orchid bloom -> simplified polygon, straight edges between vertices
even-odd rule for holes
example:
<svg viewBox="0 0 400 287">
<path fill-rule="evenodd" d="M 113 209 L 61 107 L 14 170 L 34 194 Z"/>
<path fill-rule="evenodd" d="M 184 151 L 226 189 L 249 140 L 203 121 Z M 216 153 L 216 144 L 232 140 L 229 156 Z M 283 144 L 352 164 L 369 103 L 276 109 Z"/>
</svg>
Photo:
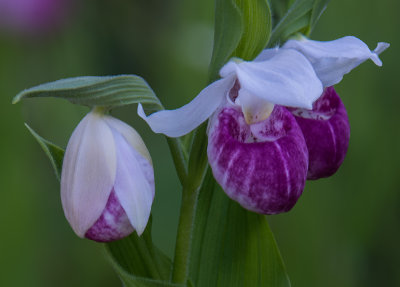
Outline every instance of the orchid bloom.
<svg viewBox="0 0 400 287">
<path fill-rule="evenodd" d="M 82 120 L 74 131 L 69 141 L 64 158 L 61 179 L 61 198 L 65 215 L 70 224 L 77 235 L 101 242 L 116 240 L 127 236 L 135 230 L 140 235 L 144 230 L 149 218 L 155 190 L 152 162 L 148 151 L 142 139 L 134 129 L 121 121 L 108 115 L 104 115 L 102 111 L 95 109 Z"/>
<path fill-rule="evenodd" d="M 344 74 L 348 73 L 354 68 L 366 60 L 370 59 L 377 65 L 381 67 L 382 63 L 378 56 L 382 52 L 390 46 L 386 43 L 379 43 L 374 51 L 370 51 L 367 45 L 355 37 L 347 36 L 334 41 L 322 42 L 309 40 L 304 38 L 299 41 L 294 40 L 290 40 L 282 47 L 285 49 L 295 49 L 299 51 L 309 60 L 322 83 L 324 87 L 324 92 L 320 98 L 313 104 L 312 110 L 298 108 L 294 109 L 290 109 L 302 130 L 309 152 L 309 165 L 307 179 L 317 179 L 333 175 L 338 169 L 342 163 L 346 155 L 350 136 L 350 126 L 346 110 L 340 98 L 332 86 L 338 83 L 342 80 Z M 264 57 L 261 53 L 260 58 Z"/>
<path fill-rule="evenodd" d="M 345 37 L 331 42 L 322 42 L 307 40 L 290 40 L 283 47 L 264 50 L 253 62 L 247 62 L 232 58 L 220 71 L 221 79 L 209 85 L 190 103 L 178 109 L 157 112 L 146 116 L 141 105 L 138 106 L 138 113 L 149 125 L 154 132 L 173 137 L 181 136 L 189 132 L 206 120 L 210 118 L 208 133 L 208 159 L 215 178 L 222 187 L 228 196 L 240 203 L 244 208 L 263 214 L 273 214 L 288 211 L 293 207 L 303 190 L 306 178 L 313 179 L 329 175 L 338 168 L 330 168 L 331 163 L 321 164 L 319 160 L 325 160 L 324 153 L 339 153 L 327 159 L 335 158 L 334 166 L 340 165 L 346 152 L 349 135 L 349 127 L 346 111 L 338 96 L 330 86 L 339 82 L 345 74 L 369 58 L 378 65 L 382 65 L 377 55 L 390 46 L 385 43 L 379 43 L 377 49 L 371 52 L 361 40 L 354 37 Z M 318 128 L 308 133 L 309 127 L 320 121 Z M 344 137 L 342 145 L 332 146 L 338 141 L 337 137 Z M 331 136 L 331 140 L 318 141 L 325 136 Z M 303 118 L 308 119 L 312 122 L 303 123 Z"/>
</svg>

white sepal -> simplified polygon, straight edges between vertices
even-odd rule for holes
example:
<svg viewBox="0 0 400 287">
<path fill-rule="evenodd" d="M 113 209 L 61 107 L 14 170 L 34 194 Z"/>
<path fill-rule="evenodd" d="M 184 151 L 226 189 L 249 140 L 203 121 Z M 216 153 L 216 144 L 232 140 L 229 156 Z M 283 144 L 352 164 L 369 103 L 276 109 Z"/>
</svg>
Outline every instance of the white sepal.
<svg viewBox="0 0 400 287">
<path fill-rule="evenodd" d="M 152 160 L 149 152 L 143 140 L 137 131 L 129 125 L 122 121 L 113 117 L 109 116 L 105 116 L 105 120 L 111 129 L 114 129 L 119 132 L 132 147 L 151 163 L 152 163 Z"/>
<path fill-rule="evenodd" d="M 70 139 L 64 156 L 61 180 L 61 198 L 64 211 L 67 219 L 78 236 L 83 237 L 88 229 L 95 223 L 102 213 L 106 205 L 113 186 L 116 175 L 117 164 L 115 146 L 112 133 L 102 116 L 92 111 L 82 120 L 74 131 Z"/>
<path fill-rule="evenodd" d="M 265 49 L 253 60 L 256 61 L 266 61 L 270 59 L 278 53 L 279 53 L 279 47 L 274 47 L 276 48 Z"/>
<path fill-rule="evenodd" d="M 291 49 L 281 49 L 266 61 L 240 62 L 231 61 L 221 69 L 221 76 L 235 74 L 240 84 L 240 88 L 246 90 L 246 92 L 271 104 L 276 104 L 291 107 L 295 107 L 311 109 L 313 103 L 322 93 L 323 89 L 320 81 L 316 75 L 313 68 L 307 59 L 300 53 Z"/>
<path fill-rule="evenodd" d="M 352 36 L 347 36 L 336 40 L 324 42 L 305 39 L 299 40 L 288 40 L 282 48 L 285 49 L 293 49 L 298 51 L 304 55 L 310 62 L 314 68 L 317 75 L 323 83 L 324 87 L 328 87 L 336 84 L 340 82 L 345 74 L 349 73 L 353 69 L 365 61 L 370 59 L 377 65 L 381 67 L 382 63 L 378 56 L 382 52 L 389 47 L 389 43 L 378 43 L 377 48 L 373 51 L 370 50 L 366 44 L 357 38 Z"/>
<path fill-rule="evenodd" d="M 165 110 L 153 113 L 147 117 L 141 104 L 138 105 L 138 115 L 143 118 L 155 133 L 162 133 L 170 137 L 178 137 L 186 134 L 193 130 L 209 118 L 214 111 L 219 107 L 226 94 L 234 84 L 235 77 L 226 77 L 228 78 L 221 79 L 211 84 L 201 91 L 199 95 L 195 97 L 192 101 L 178 109 L 172 110 Z"/>
<path fill-rule="evenodd" d="M 113 129 L 113 133 L 116 147 L 117 157 L 117 171 L 115 180 L 114 189 L 121 205 L 128 217 L 131 224 L 136 231 L 138 235 L 142 234 L 147 224 L 149 218 L 155 191 L 153 168 L 151 162 L 139 153 L 119 131 Z"/>
</svg>

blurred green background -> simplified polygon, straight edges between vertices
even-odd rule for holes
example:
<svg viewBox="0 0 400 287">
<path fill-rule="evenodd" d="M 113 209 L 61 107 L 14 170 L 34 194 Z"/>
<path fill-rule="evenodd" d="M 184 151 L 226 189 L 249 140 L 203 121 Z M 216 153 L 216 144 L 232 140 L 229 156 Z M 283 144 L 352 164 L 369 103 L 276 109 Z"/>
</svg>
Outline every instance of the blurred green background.
<svg viewBox="0 0 400 287">
<path fill-rule="evenodd" d="M 193 98 L 206 84 L 208 63 L 211 54 L 213 33 L 213 0 L 175 0 L 110 0 L 93 1 L 70 1 L 73 5 L 63 26 L 49 33 L 32 35 L 0 30 L 0 117 L 1 139 L 0 144 L 1 224 L 0 247 L 0 286 L 119 286 L 119 281 L 105 259 L 101 244 L 76 238 L 64 217 L 59 196 L 59 185 L 43 152 L 24 126 L 25 121 L 41 135 L 64 147 L 75 126 L 88 110 L 62 100 L 48 99 L 27 100 L 15 106 L 11 105 L 11 98 L 19 91 L 37 84 L 63 78 L 83 75 L 140 74 L 147 80 L 168 108 L 176 108 Z M 345 78 L 336 88 L 347 107 L 352 130 L 348 155 L 341 169 L 331 178 L 308 183 L 303 195 L 291 213 L 268 217 L 294 286 L 343 286 L 400 286 L 400 228 L 400 143 L 398 79 L 400 27 L 399 2 L 393 1 L 332 0 L 312 35 L 312 39 L 329 40 L 348 35 L 358 36 L 373 49 L 378 41 L 388 41 L 392 46 L 380 56 L 384 64 L 380 69 L 370 61 L 362 65 Z M 114 110 L 113 115 L 134 126 L 142 135 L 152 155 L 156 174 L 156 197 L 153 209 L 153 226 L 154 240 L 167 254 L 172 255 L 178 215 L 180 186 L 175 173 L 165 140 L 162 136 L 152 134 L 142 120 L 137 118 L 135 105 Z"/>
</svg>

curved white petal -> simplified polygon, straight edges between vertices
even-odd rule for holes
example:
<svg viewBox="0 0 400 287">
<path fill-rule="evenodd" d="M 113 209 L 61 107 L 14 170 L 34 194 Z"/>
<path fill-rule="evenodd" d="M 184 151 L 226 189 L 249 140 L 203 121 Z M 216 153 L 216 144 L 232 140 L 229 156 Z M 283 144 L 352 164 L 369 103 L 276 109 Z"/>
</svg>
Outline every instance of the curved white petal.
<svg viewBox="0 0 400 287">
<path fill-rule="evenodd" d="M 79 124 L 73 133 L 70 139 L 64 156 L 61 180 L 61 198 L 64 211 L 67 219 L 78 236 L 83 237 L 88 229 L 95 223 L 102 213 L 106 205 L 114 183 L 116 172 L 116 156 L 114 140 L 112 133 L 102 116 L 94 112 L 90 112 Z"/>
<path fill-rule="evenodd" d="M 264 120 L 268 118 L 272 112 L 274 108 L 274 104 L 272 104 L 259 97 L 254 96 L 245 89 L 240 89 L 235 103 L 241 106 L 246 122 L 246 123 L 250 125 Z"/>
<path fill-rule="evenodd" d="M 300 53 L 291 49 L 280 49 L 279 52 L 267 61 L 253 62 L 245 62 L 237 63 L 232 61 L 226 65 L 224 73 L 235 73 L 240 83 L 240 87 L 249 93 L 270 103 L 275 104 L 292 107 L 298 107 L 312 109 L 312 104 L 322 93 L 323 89 L 321 83 L 308 60 Z"/>
<path fill-rule="evenodd" d="M 270 59 L 278 53 L 279 53 L 279 49 L 278 47 L 274 47 L 276 48 L 265 49 L 253 60 L 256 61 L 265 61 Z"/>
<path fill-rule="evenodd" d="M 378 55 L 384 51 L 391 46 L 390 45 L 389 43 L 382 42 L 378 42 L 377 46 L 374 50 L 373 53 L 377 55 Z M 379 58 L 379 62 L 375 64 L 377 64 L 379 66 L 383 65 L 382 64 L 382 63 Z"/>
<path fill-rule="evenodd" d="M 117 156 L 117 170 L 114 189 L 121 205 L 125 211 L 131 224 L 139 235 L 141 235 L 147 224 L 150 215 L 151 207 L 154 197 L 155 190 L 154 183 L 154 175 L 153 168 L 150 162 L 131 146 L 124 136 L 120 134 L 117 130 L 113 130 L 113 133 L 116 146 Z"/>
<path fill-rule="evenodd" d="M 140 103 L 138 106 L 138 115 L 143 118 L 155 133 L 162 133 L 170 137 L 178 137 L 188 133 L 197 127 L 203 122 L 208 119 L 221 103 L 224 97 L 231 87 L 233 86 L 235 78 L 232 76 L 217 81 L 211 84 L 204 89 L 189 103 L 175 110 L 165 110 L 154 113 L 148 116 L 145 115 L 143 108 Z"/>
<path fill-rule="evenodd" d="M 138 152 L 152 164 L 152 160 L 149 152 L 143 140 L 137 131 L 129 125 L 122 121 L 113 117 L 109 116 L 105 116 L 105 119 L 110 128 L 114 129 L 124 136 L 125 140 Z"/>
<path fill-rule="evenodd" d="M 315 70 L 317 75 L 320 79 L 325 87 L 331 86 L 340 82 L 345 74 L 349 73 L 353 69 L 365 61 L 370 59 L 377 65 L 381 67 L 382 63 L 378 56 L 382 52 L 389 47 L 389 43 L 378 43 L 377 48 L 373 51 L 370 50 L 366 44 L 357 38 L 352 36 L 347 36 L 336 40 L 324 42 L 305 39 L 299 41 L 297 40 L 288 40 L 282 48 L 285 49 L 294 49 L 302 53 L 311 63 Z"/>
</svg>

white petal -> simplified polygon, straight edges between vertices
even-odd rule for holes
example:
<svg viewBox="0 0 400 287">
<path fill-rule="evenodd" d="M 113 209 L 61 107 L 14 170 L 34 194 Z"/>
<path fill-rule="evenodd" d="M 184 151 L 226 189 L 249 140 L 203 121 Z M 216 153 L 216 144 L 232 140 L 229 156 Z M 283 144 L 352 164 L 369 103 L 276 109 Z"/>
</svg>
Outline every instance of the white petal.
<svg viewBox="0 0 400 287">
<path fill-rule="evenodd" d="M 241 87 L 251 94 L 265 100 L 269 103 L 292 107 L 312 108 L 312 103 L 323 93 L 322 85 L 308 60 L 300 53 L 291 49 L 280 49 L 278 53 L 267 61 L 235 63 L 231 61 L 230 68 L 234 68 Z"/>
<path fill-rule="evenodd" d="M 83 237 L 87 230 L 92 226 L 102 213 L 105 207 L 114 183 L 116 172 L 116 155 L 114 141 L 111 131 L 101 115 L 91 112 L 82 120 L 74 131 L 70 139 L 64 156 L 61 180 L 61 198 L 65 214 L 67 219 L 78 236 Z"/>
<path fill-rule="evenodd" d="M 117 154 L 117 170 L 114 189 L 121 205 L 125 211 L 131 224 L 139 235 L 141 235 L 147 224 L 150 215 L 151 207 L 154 197 L 155 190 L 154 183 L 154 175 L 151 163 L 131 146 L 127 140 L 117 130 L 113 130 Z"/>
<path fill-rule="evenodd" d="M 278 53 L 279 53 L 279 49 L 277 46 L 276 48 L 266 49 L 261 52 L 254 60 L 255 61 L 265 61 L 270 59 Z"/>
<path fill-rule="evenodd" d="M 331 86 L 340 82 L 345 74 L 349 73 L 353 69 L 365 61 L 370 59 L 377 65 L 381 67 L 382 63 L 377 55 L 390 46 L 386 43 L 378 43 L 378 47 L 373 51 L 370 50 L 366 44 L 357 38 L 352 36 L 348 36 L 332 41 L 323 42 L 304 39 L 299 41 L 297 40 L 290 40 L 281 48 L 288 49 L 294 49 L 300 52 L 310 61 L 314 68 L 318 77 L 319 77 L 325 87 Z"/>
<path fill-rule="evenodd" d="M 261 98 L 254 96 L 244 89 L 240 89 L 239 92 L 238 98 L 236 99 L 236 103 L 241 106 L 246 122 L 246 123 L 250 125 L 264 120 L 268 118 L 272 112 L 274 108 L 274 104 L 268 102 Z"/>
<path fill-rule="evenodd" d="M 162 133 L 171 137 L 178 137 L 188 133 L 197 127 L 203 122 L 208 119 L 211 115 L 219 106 L 227 93 L 233 85 L 235 79 L 233 76 L 223 79 L 221 79 L 211 84 L 201 91 L 199 95 L 194 98 L 191 102 L 178 109 L 172 110 L 165 110 L 154 113 L 149 116 L 145 115 L 143 108 L 139 103 L 138 107 L 138 115 L 143 118 L 155 133 Z"/>
<path fill-rule="evenodd" d="M 151 163 L 152 163 L 151 157 L 149 152 L 143 140 L 137 131 L 129 125 L 124 122 L 120 120 L 110 116 L 106 116 L 105 119 L 110 128 L 117 130 L 134 149 L 138 152 Z"/>
<path fill-rule="evenodd" d="M 389 43 L 382 42 L 378 42 L 377 47 L 373 50 L 374 58 L 371 58 L 377 66 L 382 66 L 382 62 L 379 58 L 378 55 L 384 51 L 391 46 L 390 45 Z"/>
</svg>

